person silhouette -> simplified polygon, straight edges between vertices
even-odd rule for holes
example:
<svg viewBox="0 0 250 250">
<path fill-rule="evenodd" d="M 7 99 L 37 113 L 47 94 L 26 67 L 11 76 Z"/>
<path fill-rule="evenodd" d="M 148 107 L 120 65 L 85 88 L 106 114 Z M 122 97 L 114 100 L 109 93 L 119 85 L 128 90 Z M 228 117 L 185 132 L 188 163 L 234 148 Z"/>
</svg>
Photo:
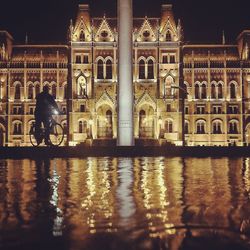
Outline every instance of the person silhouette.
<svg viewBox="0 0 250 250">
<path fill-rule="evenodd" d="M 47 145 L 51 145 L 50 138 L 49 140 L 50 126 L 50 122 L 52 118 L 52 115 L 56 113 L 55 112 L 59 113 L 59 109 L 54 97 L 50 94 L 49 93 L 50 89 L 48 85 L 43 86 L 43 91 L 36 96 L 36 106 L 34 116 L 35 114 L 35 136 L 38 144 L 40 144 L 42 140 L 40 136 L 40 132 L 42 123 L 43 123 L 45 130 L 45 135 L 44 137 L 46 146 Z"/>
</svg>

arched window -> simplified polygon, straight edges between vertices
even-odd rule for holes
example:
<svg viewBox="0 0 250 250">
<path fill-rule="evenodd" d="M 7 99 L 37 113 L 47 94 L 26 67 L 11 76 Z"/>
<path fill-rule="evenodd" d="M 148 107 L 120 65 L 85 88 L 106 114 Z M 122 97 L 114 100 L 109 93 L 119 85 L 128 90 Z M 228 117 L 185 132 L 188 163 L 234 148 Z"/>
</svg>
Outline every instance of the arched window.
<svg viewBox="0 0 250 250">
<path fill-rule="evenodd" d="M 211 87 L 211 97 L 212 99 L 216 99 L 216 89 L 215 84 L 212 84 Z"/>
<path fill-rule="evenodd" d="M 109 60 L 107 60 L 106 65 L 106 79 L 112 79 L 113 75 L 112 70 L 112 62 L 109 58 Z"/>
<path fill-rule="evenodd" d="M 16 100 L 20 100 L 21 96 L 21 85 L 19 84 L 18 83 L 15 87 L 15 98 Z"/>
<path fill-rule="evenodd" d="M 32 84 L 31 83 L 28 87 L 28 99 L 34 99 L 33 92 L 34 88 Z"/>
<path fill-rule="evenodd" d="M 205 121 L 201 120 L 199 121 L 197 121 L 196 126 L 196 130 L 197 134 L 205 134 Z"/>
<path fill-rule="evenodd" d="M 202 99 L 206 99 L 207 97 L 206 89 L 206 85 L 204 82 L 201 87 L 201 97 Z"/>
<path fill-rule="evenodd" d="M 212 125 L 212 128 L 213 134 L 222 134 L 222 122 L 220 121 L 214 121 Z"/>
<path fill-rule="evenodd" d="M 154 79 L 154 63 L 152 59 L 151 58 L 148 62 L 148 79 Z"/>
<path fill-rule="evenodd" d="M 145 79 L 145 64 L 144 60 L 141 59 L 139 62 L 139 79 Z"/>
<path fill-rule="evenodd" d="M 81 31 L 80 34 L 79 40 L 81 41 L 85 41 L 85 36 L 84 31 Z"/>
<path fill-rule="evenodd" d="M 165 129 L 166 133 L 173 133 L 173 122 L 170 120 L 166 120 L 165 123 Z"/>
<path fill-rule="evenodd" d="M 16 135 L 20 135 L 22 132 L 22 124 L 19 122 L 15 122 L 14 125 L 13 130 L 13 134 Z"/>
<path fill-rule="evenodd" d="M 101 60 L 102 59 L 98 60 L 97 65 L 97 78 L 100 79 L 104 79 L 104 73 L 103 66 L 104 68 L 103 61 Z"/>
<path fill-rule="evenodd" d="M 234 83 L 231 83 L 230 86 L 230 97 L 231 99 L 235 99 L 236 97 L 236 87 Z"/>
<path fill-rule="evenodd" d="M 221 99 L 223 98 L 223 88 L 221 83 L 219 83 L 218 86 L 218 98 Z"/>
<path fill-rule="evenodd" d="M 56 97 L 56 85 L 54 83 L 52 86 L 52 95 L 55 99 Z"/>
<path fill-rule="evenodd" d="M 170 33 L 169 29 L 166 34 L 166 39 L 167 43 L 168 41 L 172 41 L 171 31 Z"/>
<path fill-rule="evenodd" d="M 238 134 L 238 122 L 236 121 L 230 121 L 229 124 L 229 134 Z"/>
<path fill-rule="evenodd" d="M 65 84 L 64 87 L 64 96 L 63 94 L 65 100 L 66 98 L 67 100 L 67 84 Z"/>
<path fill-rule="evenodd" d="M 199 99 L 200 97 L 200 92 L 199 94 L 200 87 L 199 89 L 199 84 L 195 84 L 195 99 Z"/>
<path fill-rule="evenodd" d="M 40 92 L 40 87 L 38 83 L 35 87 L 35 95 L 37 96 Z"/>
</svg>

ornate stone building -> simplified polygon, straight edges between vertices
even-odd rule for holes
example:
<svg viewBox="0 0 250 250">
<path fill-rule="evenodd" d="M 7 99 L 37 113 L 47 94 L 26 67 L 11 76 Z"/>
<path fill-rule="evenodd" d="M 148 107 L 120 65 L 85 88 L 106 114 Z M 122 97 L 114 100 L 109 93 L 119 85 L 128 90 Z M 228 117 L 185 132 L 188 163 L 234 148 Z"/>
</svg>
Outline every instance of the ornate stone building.
<svg viewBox="0 0 250 250">
<path fill-rule="evenodd" d="M 245 30 L 239 35 L 235 44 L 225 44 L 225 39 L 219 44 L 190 44 L 185 42 L 181 23 L 175 21 L 171 5 L 163 5 L 161 18 L 134 18 L 133 43 L 133 76 L 134 98 L 134 137 L 144 142 L 171 143 L 177 145 L 182 145 L 185 138 L 185 145 L 228 145 L 232 144 L 241 145 L 250 141 L 250 59 L 249 55 L 250 37 L 250 30 Z M 68 133 L 64 144 L 75 145 L 86 142 L 116 139 L 117 135 L 117 97 L 118 79 L 117 75 L 118 49 L 117 19 L 104 17 L 100 18 L 91 18 L 88 5 L 79 5 L 77 18 L 69 27 L 69 43 L 64 45 L 16 45 L 11 35 L 5 31 L 0 31 L 0 145 L 11 146 L 19 145 L 24 146 L 30 145 L 29 138 L 29 129 L 34 119 L 35 97 L 41 90 L 44 85 L 48 84 L 61 109 L 65 111 L 65 115 L 57 118 Z"/>
</svg>

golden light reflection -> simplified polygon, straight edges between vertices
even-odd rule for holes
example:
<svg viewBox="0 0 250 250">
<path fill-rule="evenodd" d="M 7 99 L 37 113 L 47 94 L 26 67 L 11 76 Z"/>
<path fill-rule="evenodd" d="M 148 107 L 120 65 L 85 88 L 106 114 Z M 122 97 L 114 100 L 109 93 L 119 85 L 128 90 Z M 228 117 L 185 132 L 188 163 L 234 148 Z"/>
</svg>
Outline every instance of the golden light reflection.
<svg viewBox="0 0 250 250">
<path fill-rule="evenodd" d="M 22 241 L 25 236 L 23 229 L 31 235 L 39 238 L 46 231 L 47 235 L 59 240 L 63 239 L 70 242 L 71 249 L 80 249 L 89 239 L 109 234 L 110 238 L 120 236 L 127 242 L 144 238 L 146 244 L 159 239 L 172 250 L 178 250 L 186 237 L 187 229 L 191 229 L 192 237 L 198 237 L 205 228 L 223 231 L 241 232 L 245 236 L 250 229 L 249 195 L 250 191 L 250 173 L 249 158 L 245 159 L 240 158 L 232 159 L 225 158 L 215 159 L 210 158 L 202 159 L 193 158 L 183 159 L 179 158 L 145 157 L 129 159 L 125 158 L 106 158 L 71 159 L 67 160 L 59 159 L 35 161 L 27 160 L 16 160 L 0 161 L 0 227 L 3 232 L 14 230 L 13 236 L 16 242 Z"/>
</svg>

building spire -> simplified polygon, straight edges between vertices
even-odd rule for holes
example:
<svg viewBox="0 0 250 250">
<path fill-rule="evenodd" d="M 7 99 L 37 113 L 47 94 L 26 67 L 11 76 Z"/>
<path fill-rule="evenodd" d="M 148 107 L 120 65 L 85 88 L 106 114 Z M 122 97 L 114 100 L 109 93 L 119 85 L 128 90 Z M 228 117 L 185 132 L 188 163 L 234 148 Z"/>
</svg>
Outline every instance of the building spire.
<svg viewBox="0 0 250 250">
<path fill-rule="evenodd" d="M 224 46 L 226 42 L 225 41 L 225 33 L 223 29 L 222 36 L 222 43 Z"/>
</svg>

